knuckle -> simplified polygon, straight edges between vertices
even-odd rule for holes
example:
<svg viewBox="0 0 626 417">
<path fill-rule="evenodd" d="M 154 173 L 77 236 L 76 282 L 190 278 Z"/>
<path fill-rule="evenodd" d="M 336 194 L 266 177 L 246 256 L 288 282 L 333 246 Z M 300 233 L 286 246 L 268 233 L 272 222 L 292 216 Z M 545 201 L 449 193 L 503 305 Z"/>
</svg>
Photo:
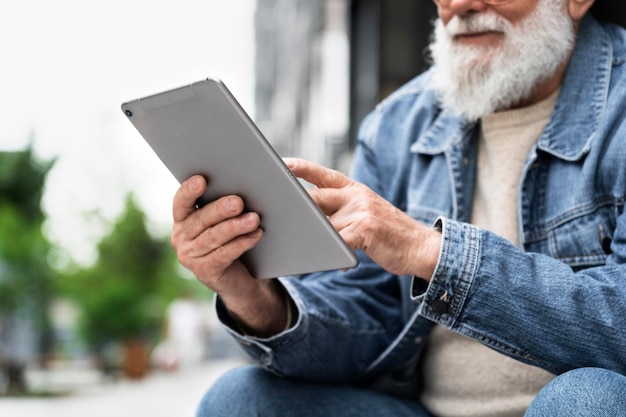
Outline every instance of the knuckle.
<svg viewBox="0 0 626 417">
<path fill-rule="evenodd" d="M 210 228 L 210 229 L 205 230 L 204 234 L 205 236 L 204 240 L 207 246 L 208 251 L 217 250 L 221 247 L 221 242 L 217 234 L 214 229 Z"/>
<path fill-rule="evenodd" d="M 177 252 L 177 258 L 180 264 L 187 268 L 191 270 L 192 262 L 193 258 L 190 254 L 189 252 Z"/>
<path fill-rule="evenodd" d="M 368 213 L 370 212 L 365 211 L 361 211 L 357 216 L 357 222 L 360 228 L 364 233 L 368 233 L 372 231 L 375 227 L 375 221 L 373 216 Z"/>
<path fill-rule="evenodd" d="M 183 241 L 183 235 L 181 229 L 175 227 L 172 232 L 170 239 L 170 243 L 174 250 L 178 252 L 178 248 L 181 246 L 181 242 Z"/>
<path fill-rule="evenodd" d="M 218 246 L 210 255 L 210 262 L 213 268 L 219 270 L 224 269 L 230 265 L 234 260 L 231 255 L 229 250 L 227 250 L 225 246 Z"/>
</svg>

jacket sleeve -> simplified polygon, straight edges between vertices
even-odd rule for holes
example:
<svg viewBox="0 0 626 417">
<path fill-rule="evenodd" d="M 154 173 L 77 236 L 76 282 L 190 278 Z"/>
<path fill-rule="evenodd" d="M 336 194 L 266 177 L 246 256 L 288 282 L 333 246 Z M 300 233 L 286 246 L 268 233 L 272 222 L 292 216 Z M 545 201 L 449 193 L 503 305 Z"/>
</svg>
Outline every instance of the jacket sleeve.
<svg viewBox="0 0 626 417">
<path fill-rule="evenodd" d="M 623 213 L 619 218 L 612 245 L 613 253 L 608 257 L 605 265 L 577 271 L 557 259 L 541 254 L 524 252 L 501 237 L 467 224 L 445 219 L 439 219 L 444 237 L 439 264 L 431 282 L 426 286 L 422 280 L 415 279 L 413 289 L 416 300 L 420 302 L 420 315 L 479 341 L 511 357 L 557 374 L 581 367 L 602 367 L 626 374 L 626 356 L 624 352 L 626 341 L 626 217 Z"/>
</svg>

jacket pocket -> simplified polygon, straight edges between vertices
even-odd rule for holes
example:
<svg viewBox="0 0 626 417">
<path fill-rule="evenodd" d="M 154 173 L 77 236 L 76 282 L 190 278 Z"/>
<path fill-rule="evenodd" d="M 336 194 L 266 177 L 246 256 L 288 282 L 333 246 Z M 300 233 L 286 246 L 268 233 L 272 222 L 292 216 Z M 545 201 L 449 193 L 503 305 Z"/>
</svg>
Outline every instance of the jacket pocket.
<svg viewBox="0 0 626 417">
<path fill-rule="evenodd" d="M 577 270 L 595 266 L 604 265 L 608 256 L 611 252 L 611 245 L 616 225 L 617 211 L 615 205 L 604 205 L 591 212 L 587 212 L 577 216 L 564 215 L 559 217 L 569 219 L 565 221 L 556 223 L 553 227 L 546 229 L 546 240 L 536 242 L 530 245 L 529 249 L 534 252 L 542 252 L 560 260 Z"/>
</svg>

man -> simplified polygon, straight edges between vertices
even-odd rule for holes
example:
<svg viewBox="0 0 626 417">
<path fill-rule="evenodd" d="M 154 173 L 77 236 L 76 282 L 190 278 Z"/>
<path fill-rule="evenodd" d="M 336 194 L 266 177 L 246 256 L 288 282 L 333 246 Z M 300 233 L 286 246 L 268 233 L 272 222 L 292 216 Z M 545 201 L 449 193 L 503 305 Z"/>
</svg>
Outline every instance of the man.
<svg viewBox="0 0 626 417">
<path fill-rule="evenodd" d="M 183 184 L 174 198 L 174 228 L 172 240 L 180 261 L 218 295 L 218 314 L 229 330 L 260 365 L 233 370 L 212 387 L 200 405 L 199 415 L 324 416 L 415 416 L 626 415 L 626 234 L 626 150 L 623 91 L 626 87 L 626 32 L 613 25 L 601 25 L 587 13 L 594 0 L 436 0 L 439 16 L 431 49 L 434 66 L 385 100 L 363 121 L 351 179 L 303 160 L 286 159 L 293 173 L 318 186 L 310 193 L 344 239 L 361 257 L 356 269 L 273 280 L 255 280 L 237 259 L 263 237 L 257 213 L 243 213 L 242 199 L 229 195 L 197 211 L 194 202 L 207 185 L 201 177 L 193 177 Z"/>
</svg>

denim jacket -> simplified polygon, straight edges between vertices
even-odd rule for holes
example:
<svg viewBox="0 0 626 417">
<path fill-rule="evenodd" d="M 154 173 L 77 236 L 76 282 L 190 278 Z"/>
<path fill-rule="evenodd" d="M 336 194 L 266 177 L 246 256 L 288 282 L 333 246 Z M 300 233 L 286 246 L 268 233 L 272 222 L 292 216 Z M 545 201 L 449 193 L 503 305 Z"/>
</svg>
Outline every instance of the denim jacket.
<svg viewBox="0 0 626 417">
<path fill-rule="evenodd" d="M 526 159 L 519 190 L 519 248 L 497 235 L 469 224 L 476 164 L 477 127 L 439 108 L 427 71 L 384 100 L 361 125 L 352 176 L 419 221 L 440 228 L 443 237 L 439 261 L 430 284 L 419 278 L 391 275 L 359 252 L 360 266 L 348 272 L 335 271 L 280 279 L 294 301 L 298 314 L 297 322 L 285 332 L 265 340 L 241 335 L 226 327 L 257 362 L 276 373 L 312 380 L 339 383 L 365 383 L 399 394 L 414 389 L 420 353 L 435 322 L 476 340 L 508 356 L 557 374 L 576 368 L 590 366 L 606 368 L 626 374 L 626 215 L 623 208 L 626 195 L 626 31 L 613 25 L 602 25 L 588 15 L 583 21 L 551 120 Z M 228 320 L 218 300 L 218 312 L 224 322 Z"/>
</svg>

